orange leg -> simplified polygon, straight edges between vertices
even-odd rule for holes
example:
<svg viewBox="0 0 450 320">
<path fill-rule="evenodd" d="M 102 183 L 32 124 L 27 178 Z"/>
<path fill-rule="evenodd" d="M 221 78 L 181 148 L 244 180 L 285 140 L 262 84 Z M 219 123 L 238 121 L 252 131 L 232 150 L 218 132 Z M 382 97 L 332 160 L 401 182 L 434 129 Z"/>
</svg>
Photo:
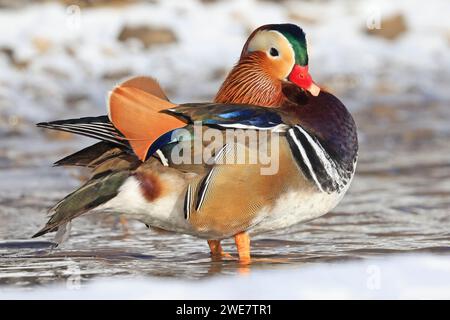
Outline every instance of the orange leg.
<svg viewBox="0 0 450 320">
<path fill-rule="evenodd" d="M 211 252 L 211 255 L 216 258 L 227 257 L 231 257 L 229 254 L 224 252 L 221 246 L 220 241 L 221 240 L 209 240 L 207 241 Z"/>
<path fill-rule="evenodd" d="M 221 245 L 219 240 L 207 240 L 210 250 L 212 256 L 221 256 L 223 252 Z"/>
<path fill-rule="evenodd" d="M 250 239 L 249 235 L 245 232 L 241 232 L 243 233 L 236 234 L 235 237 L 235 241 L 237 248 L 237 250 L 239 255 L 239 259 L 240 263 L 245 264 L 250 264 L 250 259 L 251 261 L 250 254 Z"/>
</svg>

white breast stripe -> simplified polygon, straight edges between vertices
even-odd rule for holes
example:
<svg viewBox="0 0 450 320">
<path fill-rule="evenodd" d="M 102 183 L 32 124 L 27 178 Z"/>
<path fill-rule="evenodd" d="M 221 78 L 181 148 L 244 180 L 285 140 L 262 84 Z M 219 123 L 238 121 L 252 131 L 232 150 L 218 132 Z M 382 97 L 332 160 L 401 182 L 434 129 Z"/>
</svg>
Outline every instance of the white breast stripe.
<svg viewBox="0 0 450 320">
<path fill-rule="evenodd" d="M 322 193 L 324 191 L 321 185 L 318 180 L 310 162 L 303 147 L 293 131 L 293 129 L 291 129 L 288 131 L 291 137 L 297 146 L 301 154 L 303 160 L 310 172 L 312 178 L 313 178 L 316 185 Z"/>
<path fill-rule="evenodd" d="M 340 186 L 342 185 L 342 181 L 341 177 L 337 171 L 335 163 L 331 161 L 329 155 L 327 158 L 327 154 L 323 147 L 314 140 L 301 126 L 296 125 L 295 127 L 301 131 L 308 141 L 313 148 L 324 167 L 328 175 L 333 181 L 337 182 Z"/>
</svg>

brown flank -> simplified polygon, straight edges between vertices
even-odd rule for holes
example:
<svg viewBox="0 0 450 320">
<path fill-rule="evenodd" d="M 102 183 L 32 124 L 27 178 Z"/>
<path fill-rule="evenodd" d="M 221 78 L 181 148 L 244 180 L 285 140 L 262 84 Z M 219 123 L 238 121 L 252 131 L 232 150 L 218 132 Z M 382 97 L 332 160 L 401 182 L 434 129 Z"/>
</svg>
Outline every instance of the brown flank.
<svg viewBox="0 0 450 320">
<path fill-rule="evenodd" d="M 136 179 L 139 181 L 142 193 L 148 201 L 153 201 L 162 196 L 163 186 L 158 176 L 152 173 L 148 172 L 144 172 L 136 172 L 135 175 Z"/>
</svg>

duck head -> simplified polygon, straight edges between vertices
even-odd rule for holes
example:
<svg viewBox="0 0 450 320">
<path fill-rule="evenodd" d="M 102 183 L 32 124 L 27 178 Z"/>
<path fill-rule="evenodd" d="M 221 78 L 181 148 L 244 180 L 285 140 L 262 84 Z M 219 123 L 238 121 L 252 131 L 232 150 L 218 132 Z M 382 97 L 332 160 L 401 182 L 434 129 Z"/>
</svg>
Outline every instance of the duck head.
<svg viewBox="0 0 450 320">
<path fill-rule="evenodd" d="M 308 55 L 305 34 L 301 28 L 293 24 L 268 24 L 260 27 L 253 31 L 243 47 L 239 61 L 230 73 L 216 96 L 216 102 L 237 103 L 245 103 L 272 106 L 278 105 L 282 100 L 281 86 L 285 82 L 289 82 L 315 96 L 320 93 L 320 89 L 313 81 L 308 69 Z"/>
<path fill-rule="evenodd" d="M 313 81 L 308 69 L 308 56 L 306 39 L 305 34 L 301 28 L 293 24 L 270 24 L 259 27 L 252 33 L 244 46 L 241 55 L 241 59 L 254 54 L 261 53 L 265 55 L 267 72 L 279 80 L 292 82 L 292 83 L 316 96 L 320 93 L 320 89 Z"/>
</svg>

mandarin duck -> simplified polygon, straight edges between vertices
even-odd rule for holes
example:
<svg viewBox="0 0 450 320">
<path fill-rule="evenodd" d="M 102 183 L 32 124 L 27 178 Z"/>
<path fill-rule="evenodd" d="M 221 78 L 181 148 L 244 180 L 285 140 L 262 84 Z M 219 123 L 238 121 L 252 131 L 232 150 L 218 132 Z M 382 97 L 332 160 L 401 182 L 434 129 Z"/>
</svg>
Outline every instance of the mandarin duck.
<svg viewBox="0 0 450 320">
<path fill-rule="evenodd" d="M 249 37 L 244 46 L 239 60 L 225 80 L 212 103 L 190 103 L 176 105 L 170 101 L 156 81 L 148 77 L 135 77 L 116 86 L 108 95 L 108 115 L 41 123 L 37 126 L 81 134 L 101 141 L 58 161 L 55 165 L 72 165 L 93 168 L 92 176 L 86 183 L 56 204 L 51 210 L 48 222 L 34 237 L 53 231 L 62 239 L 68 230 L 71 220 L 89 211 L 121 214 L 155 228 L 192 235 L 207 240 L 213 257 L 225 256 L 220 243 L 222 239 L 234 237 L 240 262 L 250 262 L 250 235 L 288 227 L 324 215 L 337 205 L 348 189 L 356 168 L 358 148 L 356 128 L 353 118 L 342 103 L 335 96 L 315 85 L 308 71 L 308 56 L 305 35 L 301 28 L 292 24 L 272 24 L 259 27 Z M 247 160 L 254 154 L 261 155 L 262 142 L 252 143 L 252 137 L 267 137 L 266 152 L 276 163 L 268 173 L 267 163 Z M 244 160 L 236 162 L 239 152 Z M 213 139 L 215 143 L 214 148 L 209 147 Z"/>
</svg>

